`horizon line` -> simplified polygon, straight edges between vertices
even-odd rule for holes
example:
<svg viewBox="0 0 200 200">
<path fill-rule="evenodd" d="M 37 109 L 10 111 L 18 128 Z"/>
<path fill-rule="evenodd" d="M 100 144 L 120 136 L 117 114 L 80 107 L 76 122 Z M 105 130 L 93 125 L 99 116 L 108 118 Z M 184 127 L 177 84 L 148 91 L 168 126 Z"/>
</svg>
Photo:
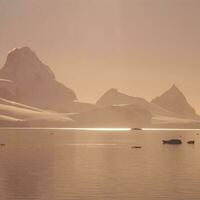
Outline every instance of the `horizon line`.
<svg viewBox="0 0 200 200">
<path fill-rule="evenodd" d="M 103 127 L 0 127 L 0 130 L 64 130 L 84 131 L 109 131 L 113 132 L 126 131 L 200 131 L 200 128 L 147 128 L 142 128 L 134 127 L 130 128 L 126 127 L 107 127 L 109 128 Z"/>
</svg>

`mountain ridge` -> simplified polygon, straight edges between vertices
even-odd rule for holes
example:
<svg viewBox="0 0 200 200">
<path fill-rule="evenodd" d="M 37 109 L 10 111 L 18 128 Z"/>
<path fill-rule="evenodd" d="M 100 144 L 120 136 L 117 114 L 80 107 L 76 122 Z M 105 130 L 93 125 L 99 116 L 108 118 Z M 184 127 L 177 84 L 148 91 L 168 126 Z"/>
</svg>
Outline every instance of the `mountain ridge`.
<svg viewBox="0 0 200 200">
<path fill-rule="evenodd" d="M 109 89 L 97 100 L 96 104 L 78 101 L 75 92 L 61 83 L 57 81 L 55 76 L 50 67 L 41 61 L 34 51 L 27 47 L 13 49 L 8 55 L 4 66 L 0 71 L 0 109 L 1 113 L 0 124 L 11 123 L 18 122 L 22 125 L 27 123 L 36 126 L 46 124 L 48 127 L 50 123 L 60 126 L 74 126 L 78 125 L 83 126 L 104 126 L 108 127 L 117 126 L 151 126 L 160 126 L 181 124 L 190 125 L 199 122 L 200 118 L 196 113 L 194 109 L 188 102 L 183 93 L 174 85 L 160 96 L 155 98 L 150 102 L 140 97 L 136 97 L 125 94 L 114 88 Z"/>
</svg>

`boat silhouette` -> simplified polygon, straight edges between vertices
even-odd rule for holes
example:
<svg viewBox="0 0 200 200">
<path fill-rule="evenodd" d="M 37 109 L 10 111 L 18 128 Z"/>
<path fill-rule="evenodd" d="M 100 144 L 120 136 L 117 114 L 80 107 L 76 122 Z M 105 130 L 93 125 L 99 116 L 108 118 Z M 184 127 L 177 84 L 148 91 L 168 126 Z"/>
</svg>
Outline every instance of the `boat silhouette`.
<svg viewBox="0 0 200 200">
<path fill-rule="evenodd" d="M 182 141 L 179 139 L 172 139 L 168 140 L 162 140 L 163 144 L 182 144 Z"/>
</svg>

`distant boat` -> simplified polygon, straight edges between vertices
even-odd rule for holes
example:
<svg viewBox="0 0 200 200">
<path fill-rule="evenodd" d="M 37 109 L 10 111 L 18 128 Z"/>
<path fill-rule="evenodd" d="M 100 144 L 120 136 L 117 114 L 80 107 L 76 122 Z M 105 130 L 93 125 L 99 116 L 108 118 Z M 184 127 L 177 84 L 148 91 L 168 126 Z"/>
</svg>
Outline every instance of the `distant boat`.
<svg viewBox="0 0 200 200">
<path fill-rule="evenodd" d="M 191 144 L 195 144 L 195 141 L 193 140 L 189 141 L 186 143 Z"/>
<path fill-rule="evenodd" d="M 133 146 L 130 148 L 143 148 L 140 146 Z"/>
<path fill-rule="evenodd" d="M 179 139 L 172 139 L 168 140 L 163 140 L 163 144 L 182 144 L 182 141 Z"/>
<path fill-rule="evenodd" d="M 142 130 L 142 128 L 131 128 L 131 130 Z"/>
</svg>

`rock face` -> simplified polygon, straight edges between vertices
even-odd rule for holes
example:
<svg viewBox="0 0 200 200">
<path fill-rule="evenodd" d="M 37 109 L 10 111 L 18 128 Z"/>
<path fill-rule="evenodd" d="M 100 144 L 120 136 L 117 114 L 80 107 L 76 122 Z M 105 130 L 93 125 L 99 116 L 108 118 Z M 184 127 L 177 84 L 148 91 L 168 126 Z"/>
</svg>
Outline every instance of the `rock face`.
<svg viewBox="0 0 200 200">
<path fill-rule="evenodd" d="M 196 113 L 194 109 L 188 102 L 186 98 L 180 90 L 174 85 L 173 86 L 159 97 L 154 98 L 151 102 L 158 105 L 163 108 L 175 113 L 182 117 L 186 118 L 195 119 L 199 119 L 199 117 Z"/>
<path fill-rule="evenodd" d="M 28 47 L 21 48 L 17 48 L 10 52 L 7 57 L 6 63 L 0 71 L 0 78 L 8 80 L 15 84 L 15 88 L 12 92 L 19 102 L 25 104 L 45 109 L 53 110 L 62 112 L 66 111 L 66 105 L 70 102 L 76 100 L 76 96 L 73 91 L 57 81 L 53 73 L 49 67 L 40 61 L 36 54 Z M 0 90 L 0 96 L 1 94 L 1 88 Z"/>
<path fill-rule="evenodd" d="M 9 80 L 4 79 L 0 79 L 0 97 L 8 100 L 12 100 L 16 101 L 17 99 L 15 92 L 15 86 L 14 82 L 13 82 Z"/>
</svg>

